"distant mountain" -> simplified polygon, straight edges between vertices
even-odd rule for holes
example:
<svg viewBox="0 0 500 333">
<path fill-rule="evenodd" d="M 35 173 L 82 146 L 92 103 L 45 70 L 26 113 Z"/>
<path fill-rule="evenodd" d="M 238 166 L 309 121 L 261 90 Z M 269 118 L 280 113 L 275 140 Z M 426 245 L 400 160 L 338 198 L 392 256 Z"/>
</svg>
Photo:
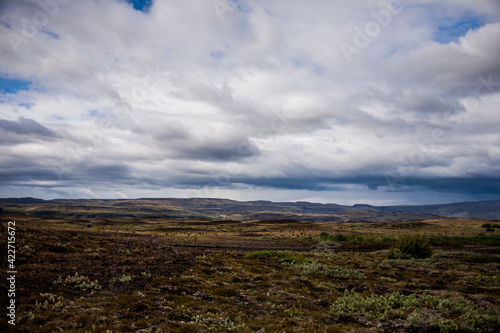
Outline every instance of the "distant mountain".
<svg viewBox="0 0 500 333">
<path fill-rule="evenodd" d="M 400 211 L 410 213 L 429 213 L 450 218 L 470 218 L 481 219 L 496 220 L 500 219 L 500 201 L 482 201 L 478 202 L 466 202 L 434 205 L 412 206 L 397 206 L 377 207 L 385 211 Z"/>
<path fill-rule="evenodd" d="M 20 212 L 34 216 L 45 218 L 71 218 L 88 219 L 111 218 L 133 218 L 160 217 L 178 219 L 228 219 L 241 221 L 275 219 L 287 219 L 322 222 L 333 221 L 368 221 L 372 222 L 389 221 L 406 221 L 439 218 L 468 218 L 492 220 L 500 220 L 500 201 L 467 202 L 433 205 L 407 206 L 374 206 L 363 204 L 357 204 L 352 206 L 333 204 L 326 204 L 303 202 L 239 201 L 224 199 L 196 198 L 188 199 L 164 198 L 121 199 L 113 200 L 89 199 L 68 199 L 44 200 L 33 198 L 8 198 L 0 200 L 0 207 L 6 212 L 11 211 Z"/>
</svg>

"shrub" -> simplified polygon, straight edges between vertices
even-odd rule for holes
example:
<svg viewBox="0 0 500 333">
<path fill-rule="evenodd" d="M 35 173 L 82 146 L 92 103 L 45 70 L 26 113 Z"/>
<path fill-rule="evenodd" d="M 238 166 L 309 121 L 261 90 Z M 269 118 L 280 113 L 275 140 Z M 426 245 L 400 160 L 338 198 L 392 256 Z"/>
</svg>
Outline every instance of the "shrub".
<svg viewBox="0 0 500 333">
<path fill-rule="evenodd" d="M 301 269 L 303 273 L 308 274 L 318 274 L 327 276 L 331 278 L 338 279 L 363 279 L 365 278 L 364 274 L 356 270 L 343 268 L 342 267 L 327 265 L 315 262 L 307 262 L 309 263 L 295 264 L 295 267 Z"/>
<path fill-rule="evenodd" d="M 480 242 L 484 244 L 499 245 L 500 245 L 500 235 L 496 234 L 484 235 L 486 234 L 479 234 L 475 236 L 472 236 L 470 239 L 474 242 Z"/>
<path fill-rule="evenodd" d="M 325 241 L 329 240 L 330 236 L 328 233 L 324 232 L 322 232 L 319 236 L 321 240 Z"/>
<path fill-rule="evenodd" d="M 304 257 L 298 256 L 294 256 L 288 253 L 279 251 L 262 250 L 258 251 L 252 252 L 246 255 L 245 258 L 250 259 L 258 259 L 263 260 L 272 258 L 273 259 L 280 263 L 291 264 L 295 263 L 299 264 L 307 262 L 312 262 L 312 260 Z"/>
<path fill-rule="evenodd" d="M 482 331 L 486 325 L 493 326 L 498 325 L 500 316 L 498 311 L 484 308 L 462 298 L 448 299 L 426 294 L 420 295 L 414 294 L 404 295 L 398 292 L 382 295 L 374 295 L 364 298 L 358 293 L 351 291 L 345 290 L 344 295 L 337 299 L 331 308 L 331 314 L 335 317 L 343 319 L 367 319 L 371 321 L 379 321 L 389 319 L 398 318 L 405 321 L 409 324 L 416 324 L 421 327 L 431 327 L 443 332 L 451 331 L 462 331 L 467 332 Z M 422 315 L 422 308 L 426 308 L 431 315 Z"/>
<path fill-rule="evenodd" d="M 489 232 L 493 232 L 496 230 L 492 228 L 487 228 L 486 231 Z"/>
<path fill-rule="evenodd" d="M 387 259 L 398 259 L 399 257 L 399 253 L 396 249 L 394 245 L 393 244 L 390 248 L 388 253 L 387 254 Z"/>
<path fill-rule="evenodd" d="M 348 239 L 345 235 L 341 234 L 338 234 L 334 236 L 334 239 L 337 241 L 347 241 Z"/>
<path fill-rule="evenodd" d="M 338 242 L 343 241 L 348 241 L 348 237 L 342 234 L 331 235 L 325 232 L 322 232 L 319 236 L 320 240 L 325 242 L 328 241 L 334 241 Z"/>
<path fill-rule="evenodd" d="M 264 250 L 260 250 L 262 251 L 256 251 L 249 253 L 245 256 L 245 258 L 250 259 L 260 259 L 262 260 L 276 256 L 278 252 L 276 251 Z"/>
<path fill-rule="evenodd" d="M 115 281 L 123 283 L 127 283 L 131 281 L 132 281 L 132 276 L 128 275 L 125 275 L 125 274 L 120 277 L 116 278 L 114 278 Z"/>
<path fill-rule="evenodd" d="M 98 282 L 97 280 L 93 281 L 91 281 L 88 277 L 80 275 L 76 272 L 74 276 L 68 275 L 64 281 L 60 276 L 57 280 L 53 281 L 53 285 L 58 285 L 62 284 L 71 286 L 76 289 L 97 289 L 95 290 L 101 289 L 101 287 Z"/>
<path fill-rule="evenodd" d="M 428 238 L 428 240 L 431 245 L 442 246 L 449 246 L 458 248 L 463 247 L 464 244 L 466 240 L 465 238 L 456 236 L 432 236 Z"/>
<path fill-rule="evenodd" d="M 414 236 L 404 236 L 400 237 L 396 245 L 396 247 L 402 257 L 410 257 L 418 259 L 428 258 L 432 255 L 432 251 L 429 240 L 419 234 Z"/>
<path fill-rule="evenodd" d="M 486 223 L 481 226 L 484 228 L 491 228 L 492 225 L 490 223 Z"/>
</svg>

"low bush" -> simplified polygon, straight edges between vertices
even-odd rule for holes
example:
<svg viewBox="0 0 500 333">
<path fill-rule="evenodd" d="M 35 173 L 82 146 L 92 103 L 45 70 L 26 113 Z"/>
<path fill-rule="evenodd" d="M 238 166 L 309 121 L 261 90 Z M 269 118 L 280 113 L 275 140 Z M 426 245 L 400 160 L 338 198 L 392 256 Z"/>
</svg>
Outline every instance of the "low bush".
<svg viewBox="0 0 500 333">
<path fill-rule="evenodd" d="M 499 245 L 500 245 L 500 235 L 496 234 L 491 234 L 487 235 L 483 234 L 479 234 L 470 238 L 471 241 L 474 242 L 479 242 L 484 244 Z"/>
<path fill-rule="evenodd" d="M 336 266 L 327 265 L 315 262 L 307 262 L 309 263 L 295 264 L 294 266 L 302 270 L 303 273 L 308 274 L 317 274 L 324 275 L 331 278 L 338 279 L 363 279 L 365 278 L 364 274 L 356 270 L 352 269 L 348 269 Z"/>
<path fill-rule="evenodd" d="M 334 241 L 338 242 L 343 241 L 348 241 L 348 237 L 342 234 L 331 235 L 325 232 L 322 232 L 319 236 L 320 240 L 323 241 Z"/>
<path fill-rule="evenodd" d="M 325 232 L 323 232 L 315 237 L 318 241 L 322 243 L 337 242 L 348 242 L 352 244 L 366 243 L 375 244 L 386 244 L 395 240 L 391 237 L 368 234 L 363 235 L 361 234 L 353 234 L 349 235 L 339 234 L 331 235 Z"/>
<path fill-rule="evenodd" d="M 395 246 L 391 247 L 388 253 L 387 257 L 388 259 L 407 258 L 411 258 L 420 259 L 429 258 L 432 254 L 432 250 L 428 239 L 420 235 L 413 236 L 403 236 L 399 238 Z"/>
<path fill-rule="evenodd" d="M 311 259 L 299 256 L 294 256 L 288 253 L 280 251 L 262 250 L 260 251 L 255 251 L 247 254 L 244 258 L 251 259 L 261 259 L 259 260 L 273 259 L 280 263 L 292 264 L 294 263 L 299 264 L 307 262 L 312 262 Z"/>
<path fill-rule="evenodd" d="M 91 289 L 97 289 L 95 290 L 101 289 L 101 287 L 98 282 L 97 280 L 93 281 L 91 281 L 88 277 L 80 275 L 76 272 L 74 276 L 68 275 L 63 281 L 61 277 L 60 277 L 52 283 L 55 285 L 67 285 L 72 287 L 76 289 L 84 289 L 82 290 Z"/>
<path fill-rule="evenodd" d="M 442 246 L 451 247 L 462 248 L 465 243 L 466 239 L 462 237 L 456 236 L 430 236 L 428 239 L 430 245 L 437 246 Z"/>
<path fill-rule="evenodd" d="M 500 323 L 500 312 L 484 308 L 462 298 L 448 299 L 426 294 L 420 295 L 414 294 L 404 295 L 398 292 L 382 295 L 373 295 L 364 298 L 358 293 L 351 291 L 345 290 L 344 295 L 337 299 L 331 308 L 331 313 L 334 317 L 359 321 L 384 321 L 388 319 L 399 319 L 404 321 L 409 325 L 445 332 L 452 331 L 474 332 L 481 331 L 487 327 L 493 328 Z M 422 311 L 423 307 L 427 311 Z"/>
</svg>

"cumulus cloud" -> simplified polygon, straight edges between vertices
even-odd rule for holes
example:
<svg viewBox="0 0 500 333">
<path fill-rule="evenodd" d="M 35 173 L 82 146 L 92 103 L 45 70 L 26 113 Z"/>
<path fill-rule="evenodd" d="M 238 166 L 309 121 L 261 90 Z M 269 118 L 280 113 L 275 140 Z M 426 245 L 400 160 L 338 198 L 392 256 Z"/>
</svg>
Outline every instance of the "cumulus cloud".
<svg viewBox="0 0 500 333">
<path fill-rule="evenodd" d="M 84 197 L 192 196 L 227 196 L 242 199 L 298 200 L 312 198 L 317 201 L 403 203 L 490 199 L 498 197 L 500 187 L 498 117 L 496 106 L 500 100 L 500 66 L 497 59 L 500 49 L 500 4 L 489 0 L 335 1 L 230 1 L 214 2 L 184 1 L 154 1 L 143 11 L 122 0 L 41 2 L 8 0 L 0 3 L 0 76 L 6 81 L 30 83 L 0 95 L 0 129 L 2 147 L 0 167 L 1 196 Z"/>
</svg>

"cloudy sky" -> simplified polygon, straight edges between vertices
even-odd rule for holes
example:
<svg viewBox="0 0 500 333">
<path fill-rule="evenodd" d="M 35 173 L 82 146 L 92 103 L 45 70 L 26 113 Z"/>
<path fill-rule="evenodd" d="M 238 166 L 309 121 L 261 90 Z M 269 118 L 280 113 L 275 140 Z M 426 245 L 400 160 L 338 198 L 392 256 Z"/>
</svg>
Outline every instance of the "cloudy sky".
<svg viewBox="0 0 500 333">
<path fill-rule="evenodd" d="M 257 200 L 384 204 L 415 204 L 500 199 L 500 0 L 411 0 L 405 1 L 367 0 L 352 1 L 336 0 L 161 0 L 139 1 L 109 0 L 1 0 L 0 11 L 0 197 L 78 198 L 219 197 L 241 200 Z"/>
</svg>

